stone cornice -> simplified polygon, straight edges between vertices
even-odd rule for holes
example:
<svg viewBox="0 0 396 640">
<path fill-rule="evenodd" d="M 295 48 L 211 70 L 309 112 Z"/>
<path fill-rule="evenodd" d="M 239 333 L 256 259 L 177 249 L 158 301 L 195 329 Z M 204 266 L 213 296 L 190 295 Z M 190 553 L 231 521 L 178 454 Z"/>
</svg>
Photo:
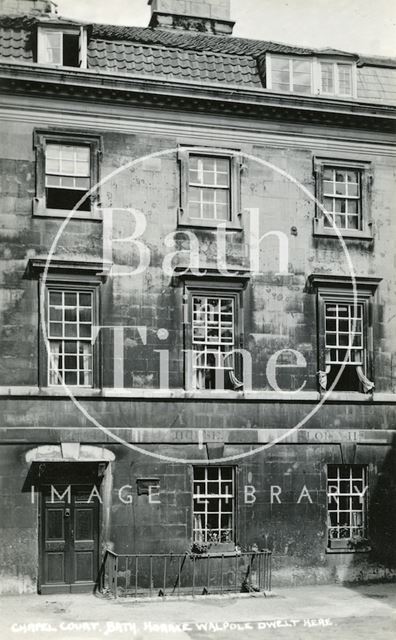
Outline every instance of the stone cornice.
<svg viewBox="0 0 396 640">
<path fill-rule="evenodd" d="M 84 401 L 98 403 L 109 400 L 113 402 L 128 403 L 138 401 L 155 403 L 165 401 L 187 403 L 232 403 L 236 406 L 247 404 L 301 405 L 314 405 L 321 401 L 321 395 L 319 391 L 279 392 L 267 390 L 237 391 L 190 391 L 180 388 L 175 388 L 166 390 L 149 388 L 144 389 L 128 388 L 119 389 L 108 387 L 97 389 L 80 387 L 73 390 L 73 396 Z M 62 386 L 56 387 L 21 386 L 2 386 L 0 390 L 0 401 L 13 398 L 36 401 L 44 400 L 50 402 L 69 401 L 70 395 Z M 370 406 L 375 405 L 396 405 L 396 392 L 378 392 L 374 391 L 371 395 L 355 392 L 331 392 L 323 406 L 335 404 L 339 406 L 360 405 Z"/>
<path fill-rule="evenodd" d="M 45 269 L 48 265 L 48 272 L 54 274 L 76 274 L 90 276 L 98 276 L 105 280 L 111 271 L 112 263 L 105 261 L 69 259 L 70 260 L 55 258 L 37 257 L 29 259 L 26 271 L 26 277 L 36 277 L 44 272 Z"/>
<path fill-rule="evenodd" d="M 124 76 L 78 70 L 60 70 L 28 64 L 3 64 L 0 67 L 1 91 L 16 95 L 32 95 L 49 98 L 54 97 L 88 102 L 98 100 L 112 104 L 126 104 L 148 108 L 175 109 L 225 115 L 258 117 L 267 119 L 368 129 L 395 132 L 396 107 L 354 101 L 330 99 L 314 96 L 281 95 L 265 90 L 213 85 L 200 86 L 190 82 L 149 77 Z"/>
<path fill-rule="evenodd" d="M 308 279 L 308 290 L 323 287 L 332 287 L 336 286 L 340 288 L 345 288 L 351 290 L 353 289 L 353 281 L 351 276 L 345 275 L 335 275 L 318 273 L 316 274 L 311 274 Z M 374 276 L 355 276 L 355 285 L 357 290 L 365 289 L 369 290 L 373 293 L 375 292 L 383 278 Z"/>
</svg>

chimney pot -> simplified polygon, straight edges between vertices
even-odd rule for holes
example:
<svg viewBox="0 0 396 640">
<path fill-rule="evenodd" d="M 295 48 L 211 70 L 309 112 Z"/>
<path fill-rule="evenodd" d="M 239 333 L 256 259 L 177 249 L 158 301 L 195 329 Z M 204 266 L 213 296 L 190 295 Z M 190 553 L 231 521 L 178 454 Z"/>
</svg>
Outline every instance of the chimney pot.
<svg viewBox="0 0 396 640">
<path fill-rule="evenodd" d="M 0 0 L 0 15 L 41 15 L 51 13 L 56 13 L 56 4 L 50 0 Z"/>
<path fill-rule="evenodd" d="M 230 0 L 148 0 L 148 3 L 151 7 L 151 14 L 150 27 L 156 27 L 164 29 L 174 29 L 178 30 L 182 29 L 190 31 L 207 32 L 224 35 L 231 35 L 235 24 L 231 19 Z"/>
</svg>

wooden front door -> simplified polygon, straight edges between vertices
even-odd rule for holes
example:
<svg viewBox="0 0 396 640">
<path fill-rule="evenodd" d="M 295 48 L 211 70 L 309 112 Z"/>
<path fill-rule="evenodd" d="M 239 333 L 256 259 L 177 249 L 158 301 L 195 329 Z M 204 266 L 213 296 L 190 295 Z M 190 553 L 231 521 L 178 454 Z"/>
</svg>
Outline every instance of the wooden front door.
<svg viewBox="0 0 396 640">
<path fill-rule="evenodd" d="M 39 589 L 40 593 L 74 593 L 92 591 L 97 580 L 99 555 L 99 506 L 97 497 L 90 498 L 93 486 L 55 485 L 53 490 L 50 486 L 42 488 L 40 534 L 41 542 L 40 582 Z"/>
</svg>

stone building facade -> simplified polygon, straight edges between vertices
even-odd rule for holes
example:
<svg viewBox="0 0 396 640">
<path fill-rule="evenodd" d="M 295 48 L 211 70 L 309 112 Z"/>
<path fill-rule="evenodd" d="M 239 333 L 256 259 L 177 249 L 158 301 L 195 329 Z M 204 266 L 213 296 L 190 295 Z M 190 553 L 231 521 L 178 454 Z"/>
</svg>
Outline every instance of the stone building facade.
<svg viewBox="0 0 396 640">
<path fill-rule="evenodd" d="M 394 241 L 396 61 L 334 50 L 316 50 L 234 37 L 229 0 L 151 0 L 152 19 L 148 28 L 79 23 L 59 16 L 51 3 L 43 0 L 6 0 L 0 16 L 0 134 L 1 138 L 0 285 L 1 334 L 0 399 L 1 591 L 10 593 L 92 590 L 106 547 L 121 553 L 183 553 L 194 546 L 229 553 L 259 548 L 272 550 L 273 585 L 393 578 L 395 561 L 396 282 Z"/>
</svg>

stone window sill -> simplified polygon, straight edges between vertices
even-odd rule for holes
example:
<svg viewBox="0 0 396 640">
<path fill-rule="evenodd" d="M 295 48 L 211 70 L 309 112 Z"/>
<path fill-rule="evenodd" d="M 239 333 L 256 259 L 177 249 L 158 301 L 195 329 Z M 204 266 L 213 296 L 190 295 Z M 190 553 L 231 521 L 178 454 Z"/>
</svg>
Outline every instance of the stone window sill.
<svg viewBox="0 0 396 640">
<path fill-rule="evenodd" d="M 363 549 L 361 549 L 341 548 L 337 549 L 326 548 L 326 554 L 332 555 L 335 554 L 356 554 L 369 553 L 373 550 L 372 549 L 371 547 L 367 547 Z"/>
<path fill-rule="evenodd" d="M 103 218 L 101 213 L 98 211 L 75 211 L 71 217 L 69 210 L 55 209 L 43 209 L 36 207 L 33 213 L 33 217 L 52 218 L 56 218 L 65 219 L 70 216 L 70 220 L 85 220 L 102 222 Z"/>
<path fill-rule="evenodd" d="M 336 391 L 326 392 L 322 391 L 321 394 L 322 399 L 327 393 L 326 402 L 330 401 L 339 402 L 371 402 L 373 399 L 373 393 L 367 393 L 367 394 L 355 391 Z"/>
<path fill-rule="evenodd" d="M 240 215 L 237 216 L 238 220 L 226 221 L 215 221 L 211 222 L 210 220 L 197 220 L 190 218 L 179 209 L 178 216 L 178 227 L 185 228 L 200 229 L 208 231 L 216 231 L 219 224 L 225 224 L 224 231 L 242 231 L 242 227 L 240 221 Z"/>
<path fill-rule="evenodd" d="M 339 229 L 340 234 L 343 239 L 354 240 L 358 240 L 370 242 L 373 241 L 372 225 L 369 224 L 367 229 L 362 230 L 344 229 Z M 339 235 L 337 233 L 333 228 L 329 227 L 324 227 L 322 219 L 315 218 L 314 223 L 313 236 L 315 237 L 332 238 L 339 239 Z"/>
</svg>

